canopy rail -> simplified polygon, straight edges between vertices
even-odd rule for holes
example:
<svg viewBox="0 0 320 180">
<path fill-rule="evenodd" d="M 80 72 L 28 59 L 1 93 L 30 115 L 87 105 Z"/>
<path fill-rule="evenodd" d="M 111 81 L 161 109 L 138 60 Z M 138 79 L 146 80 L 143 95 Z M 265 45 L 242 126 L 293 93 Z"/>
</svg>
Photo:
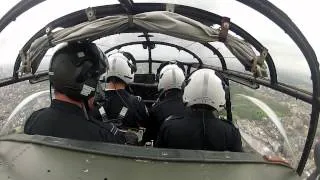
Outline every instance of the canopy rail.
<svg viewBox="0 0 320 180">
<path fill-rule="evenodd" d="M 21 76 L 17 78 L 16 77 L 12 77 L 0 79 L 0 87 L 2 87 L 10 85 L 15 83 L 22 82 L 27 80 L 36 79 L 43 77 L 48 76 L 48 71 L 41 71 L 34 74 L 29 74 Z"/>
<path fill-rule="evenodd" d="M 203 67 L 212 69 L 217 71 L 225 75 L 225 77 L 230 79 L 231 81 L 234 77 L 239 78 L 244 80 L 249 81 L 253 84 L 258 84 L 275 90 L 286 94 L 291 96 L 295 98 L 311 104 L 313 100 L 312 99 L 312 93 L 302 90 L 298 88 L 287 85 L 283 83 L 272 84 L 269 80 L 262 78 L 257 78 L 251 75 L 244 73 L 232 70 L 222 70 L 221 68 L 204 64 Z"/>
<path fill-rule="evenodd" d="M 246 74 L 241 72 L 230 70 L 224 70 L 223 71 L 221 67 L 212 66 L 204 64 L 203 64 L 202 68 L 209 68 L 219 72 L 224 75 L 227 79 L 237 82 L 239 81 L 237 80 L 243 80 L 247 82 L 249 82 L 243 85 L 245 85 L 251 88 L 252 88 L 256 89 L 257 87 L 255 84 L 261 85 L 289 95 L 293 97 L 301 100 L 307 103 L 312 103 L 312 93 L 293 87 L 283 83 L 280 83 L 276 85 L 272 84 L 269 80 L 261 78 L 257 78 L 249 74 Z M 8 78 L 0 79 L 0 87 L 6 86 L 12 84 L 32 79 L 36 79 L 48 75 L 48 71 L 41 71 L 41 72 L 34 74 L 35 75 L 30 74 L 17 78 L 12 78 L 14 77 Z M 187 66 L 198 68 L 200 64 L 196 63 L 188 63 L 180 62 Z M 145 60 L 147 61 L 139 61 L 136 63 L 146 63 L 149 61 Z M 156 60 L 153 62 L 157 63 L 161 63 L 164 61 Z M 251 85 L 247 84 L 250 83 L 251 81 Z"/>
</svg>

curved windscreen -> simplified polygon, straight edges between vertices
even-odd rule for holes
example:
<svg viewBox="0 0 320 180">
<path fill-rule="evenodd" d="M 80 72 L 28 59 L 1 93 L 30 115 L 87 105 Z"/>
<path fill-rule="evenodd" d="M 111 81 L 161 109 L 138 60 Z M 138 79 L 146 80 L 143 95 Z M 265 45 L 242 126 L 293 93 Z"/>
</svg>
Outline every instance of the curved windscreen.
<svg viewBox="0 0 320 180">
<path fill-rule="evenodd" d="M 297 47 L 287 35 L 278 27 L 268 19 L 259 13 L 248 7 L 238 2 L 230 0 L 198 1 L 166 0 L 159 3 L 169 3 L 186 5 L 206 10 L 222 16 L 230 17 L 232 22 L 238 25 L 255 37 L 259 41 L 268 49 L 274 60 L 278 73 L 279 81 L 293 85 L 306 90 L 311 91 L 311 82 L 309 69 L 304 57 Z M 92 1 L 85 0 L 81 1 L 71 0 L 63 3 L 63 8 L 60 8 L 56 1 L 48 0 L 37 5 L 20 16 L 13 22 L 6 27 L 0 34 L 0 53 L 2 57 L 0 64 L 5 69 L 11 69 L 19 51 L 25 43 L 32 35 L 50 22 L 57 18 L 72 12 L 89 7 L 111 4 L 118 4 L 119 2 L 115 0 L 107 1 L 102 0 Z M 306 3 L 297 2 L 291 3 L 271 0 L 272 4 L 273 3 L 289 15 L 302 31 L 318 54 L 317 49 L 320 49 L 320 45 L 318 41 L 316 28 L 313 28 L 313 21 L 309 22 L 309 16 L 313 16 L 320 11 L 316 9 L 318 1 L 309 1 Z M 0 16 L 12 7 L 16 1 L 5 1 L 0 3 Z M 134 0 L 135 3 L 148 2 L 160 2 L 155 0 L 148 1 L 146 0 Z M 224 54 L 230 62 L 230 68 L 234 64 L 232 57 L 228 57 L 228 54 Z M 242 66 L 235 66 L 236 70 L 241 70 Z M 17 33 L 20 29 L 24 29 L 23 33 Z M 168 41 L 176 41 L 172 38 L 168 38 Z M 218 65 L 219 61 L 210 61 Z M 306 10 L 301 13 L 301 10 Z"/>
<path fill-rule="evenodd" d="M 118 0 L 97 0 L 93 1 L 89 0 L 69 0 L 63 2 L 63 8 L 61 8 L 61 4 L 54 0 L 48 0 L 39 4 L 18 17 L 15 21 L 11 22 L 0 34 L 0 51 L 1 57 L 0 66 L 10 70 L 10 73 L 6 74 L 7 77 L 12 74 L 13 67 L 15 60 L 18 55 L 19 51 L 23 46 L 33 35 L 52 21 L 58 18 L 73 12 L 91 7 L 99 6 L 107 4 L 118 4 Z M 2 18 L 3 15 L 19 1 L 14 0 L 12 1 L 0 1 L 0 17 Z M 23 30 L 23 33 L 20 31 Z"/>
<path fill-rule="evenodd" d="M 256 152 L 262 155 L 274 156 L 279 157 L 288 162 L 294 167 L 296 167 L 300 159 L 305 143 L 307 135 L 310 117 L 311 105 L 284 94 L 265 87 L 260 87 L 257 91 L 244 86 L 232 82 L 230 86 L 231 92 L 233 119 L 239 127 L 241 134 L 245 150 L 249 152 Z M 310 156 L 306 168 L 307 172 L 312 170 L 314 166 L 312 159 L 313 156 Z"/>
</svg>

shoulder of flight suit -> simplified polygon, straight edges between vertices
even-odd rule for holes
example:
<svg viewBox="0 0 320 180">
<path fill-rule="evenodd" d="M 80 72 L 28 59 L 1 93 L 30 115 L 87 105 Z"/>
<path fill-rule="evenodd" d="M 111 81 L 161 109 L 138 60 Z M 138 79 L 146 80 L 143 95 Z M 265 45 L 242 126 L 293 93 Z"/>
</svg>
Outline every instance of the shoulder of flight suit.
<svg viewBox="0 0 320 180">
<path fill-rule="evenodd" d="M 241 135 L 239 129 L 234 126 L 232 130 L 233 138 L 233 148 L 231 148 L 231 150 L 237 152 L 241 152 L 243 151 L 242 144 Z"/>
<path fill-rule="evenodd" d="M 51 111 L 50 107 L 46 107 L 48 108 L 43 108 L 39 110 L 33 112 L 29 117 L 26 122 L 24 126 L 24 132 L 27 134 L 37 134 L 50 135 L 51 131 L 50 130 L 50 124 L 48 127 L 48 121 L 52 120 L 49 118 L 46 119 L 46 121 L 43 121 L 43 115 L 47 114 L 48 113 L 52 113 L 49 111 Z"/>
<path fill-rule="evenodd" d="M 240 132 L 238 128 L 234 123 L 233 121 L 228 120 L 218 119 L 223 122 L 230 127 L 229 135 L 230 143 L 228 145 L 228 150 L 236 152 L 242 152 L 243 150 L 242 145 L 241 136 Z"/>
<path fill-rule="evenodd" d="M 169 141 L 168 137 L 170 129 L 170 128 L 174 122 L 175 124 L 175 120 L 180 120 L 184 118 L 184 116 L 172 115 L 170 115 L 170 116 L 166 118 L 164 122 L 162 124 L 160 128 L 156 142 L 156 147 L 158 147 L 167 148 L 168 146 L 168 144 L 167 144 Z"/>
<path fill-rule="evenodd" d="M 129 108 L 133 108 L 134 111 L 136 111 L 135 113 L 141 126 L 145 127 L 147 122 L 149 118 L 149 113 L 147 108 L 141 97 L 139 96 L 130 95 L 129 98 L 131 99 L 128 101 L 132 102 L 129 104 L 131 104 Z"/>
</svg>

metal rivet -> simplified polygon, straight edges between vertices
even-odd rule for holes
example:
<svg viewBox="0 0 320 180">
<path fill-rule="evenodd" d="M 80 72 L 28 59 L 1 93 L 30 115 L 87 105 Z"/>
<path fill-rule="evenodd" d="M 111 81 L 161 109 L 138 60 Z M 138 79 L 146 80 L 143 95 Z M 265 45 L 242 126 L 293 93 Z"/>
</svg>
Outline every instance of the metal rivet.
<svg viewBox="0 0 320 180">
<path fill-rule="evenodd" d="M 49 33 L 51 30 L 50 26 L 49 28 L 48 26 L 45 31 L 47 32 L 45 33 Z"/>
</svg>

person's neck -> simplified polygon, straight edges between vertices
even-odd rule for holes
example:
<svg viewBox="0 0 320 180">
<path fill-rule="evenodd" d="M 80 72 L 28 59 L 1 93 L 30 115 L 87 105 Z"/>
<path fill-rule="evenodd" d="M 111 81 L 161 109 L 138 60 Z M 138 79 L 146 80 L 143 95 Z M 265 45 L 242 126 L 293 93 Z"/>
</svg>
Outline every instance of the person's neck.
<svg viewBox="0 0 320 180">
<path fill-rule="evenodd" d="M 216 117 L 219 117 L 219 113 L 215 108 L 205 105 L 193 105 L 192 107 L 191 105 L 191 110 L 196 112 L 200 112 L 208 114 L 211 114 Z"/>
<path fill-rule="evenodd" d="M 111 83 L 107 83 L 106 88 L 108 90 L 116 90 L 125 89 L 126 85 L 121 83 L 115 83 L 109 82 Z"/>
<path fill-rule="evenodd" d="M 82 103 L 79 101 L 75 101 L 77 100 L 72 99 L 65 95 L 61 93 L 55 93 L 55 99 L 61 101 L 66 102 L 77 105 L 78 107 L 82 108 Z"/>
<path fill-rule="evenodd" d="M 175 95 L 180 95 L 181 94 L 181 90 L 179 89 L 170 89 L 166 91 L 164 95 L 166 96 Z"/>
</svg>

